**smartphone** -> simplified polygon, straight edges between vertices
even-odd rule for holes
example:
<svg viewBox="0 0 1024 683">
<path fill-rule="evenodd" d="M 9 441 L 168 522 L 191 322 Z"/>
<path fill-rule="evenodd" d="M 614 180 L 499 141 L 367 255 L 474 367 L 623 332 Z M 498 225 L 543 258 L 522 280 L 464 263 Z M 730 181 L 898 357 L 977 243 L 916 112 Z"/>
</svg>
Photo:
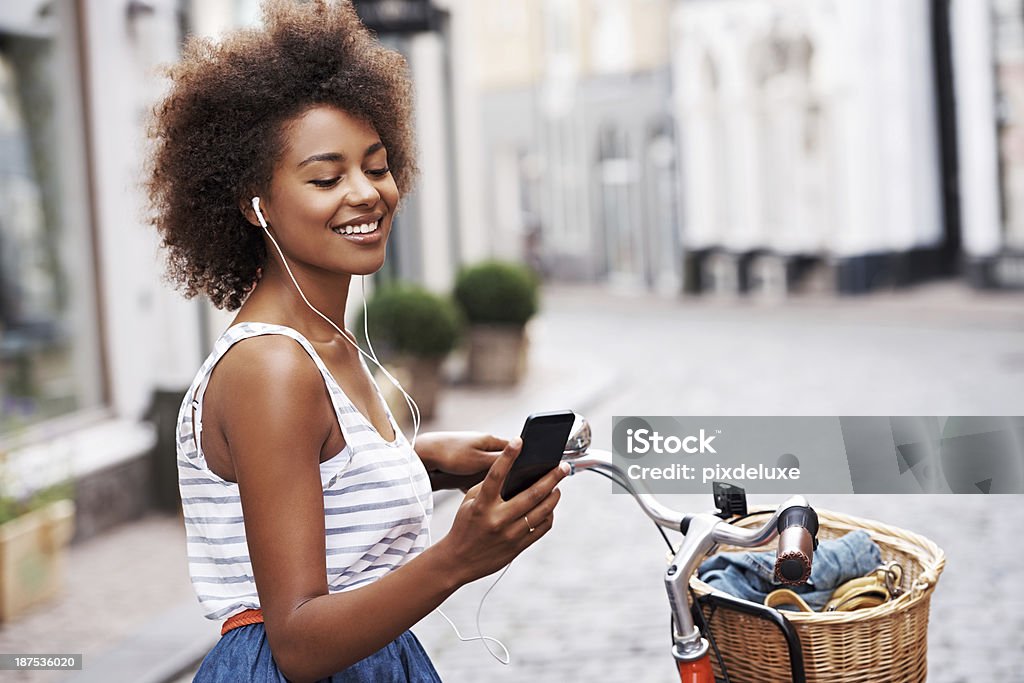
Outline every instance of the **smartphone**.
<svg viewBox="0 0 1024 683">
<path fill-rule="evenodd" d="M 508 474 L 501 492 L 502 499 L 508 500 L 529 487 L 557 466 L 560 462 L 575 419 L 575 414 L 571 411 L 556 411 L 532 414 L 527 418 L 521 436 L 523 442 L 521 451 Z"/>
</svg>

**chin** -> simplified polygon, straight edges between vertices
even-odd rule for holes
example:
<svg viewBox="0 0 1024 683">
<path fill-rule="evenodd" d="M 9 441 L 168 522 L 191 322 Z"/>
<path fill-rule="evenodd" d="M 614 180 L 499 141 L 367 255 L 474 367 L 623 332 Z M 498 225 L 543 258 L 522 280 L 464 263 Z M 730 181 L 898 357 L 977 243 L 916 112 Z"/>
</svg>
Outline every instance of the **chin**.
<svg viewBox="0 0 1024 683">
<path fill-rule="evenodd" d="M 361 275 L 359 276 L 371 275 L 379 271 L 383 267 L 385 260 L 382 258 L 371 262 L 367 262 L 355 264 L 346 271 L 353 275 Z"/>
</svg>

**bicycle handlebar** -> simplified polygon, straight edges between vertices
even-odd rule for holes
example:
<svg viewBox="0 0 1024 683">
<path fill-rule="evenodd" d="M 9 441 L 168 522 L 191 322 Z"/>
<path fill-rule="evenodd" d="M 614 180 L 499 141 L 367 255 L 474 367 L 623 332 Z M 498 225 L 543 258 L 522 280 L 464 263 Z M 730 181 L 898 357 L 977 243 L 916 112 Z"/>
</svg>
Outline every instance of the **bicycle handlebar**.
<svg viewBox="0 0 1024 683">
<path fill-rule="evenodd" d="M 623 470 L 611 461 L 611 455 L 608 451 L 587 449 L 584 452 L 587 457 L 576 456 L 564 459 L 570 466 L 570 477 L 578 471 L 591 470 L 603 472 L 632 495 L 646 514 L 658 525 L 678 531 L 682 531 L 685 515 L 663 505 L 640 484 L 640 491 L 634 485 Z"/>
<path fill-rule="evenodd" d="M 778 535 L 779 541 L 774 574 L 781 583 L 792 585 L 806 582 L 810 574 L 818 527 L 817 515 L 802 496 L 794 496 L 779 506 L 762 526 L 750 528 L 734 525 L 710 513 L 682 514 L 658 502 L 642 482 L 633 483 L 622 469 L 613 463 L 609 452 L 589 449 L 589 429 L 584 420 L 585 438 L 574 436 L 569 443 L 563 459 L 571 466 L 570 476 L 578 471 L 591 470 L 602 472 L 630 493 L 648 516 L 657 524 L 684 533 L 683 541 L 665 574 L 665 583 L 676 626 L 674 655 L 679 662 L 695 661 L 707 654 L 708 644 L 694 624 L 686 594 L 686 587 L 699 562 L 720 543 L 744 548 L 765 545 Z"/>
<path fill-rule="evenodd" d="M 817 545 L 816 536 L 818 529 L 818 516 L 811 507 L 789 507 L 780 514 L 777 524 L 779 539 L 775 569 L 775 578 L 784 584 L 793 585 L 805 583 L 810 576 L 813 552 Z"/>
</svg>

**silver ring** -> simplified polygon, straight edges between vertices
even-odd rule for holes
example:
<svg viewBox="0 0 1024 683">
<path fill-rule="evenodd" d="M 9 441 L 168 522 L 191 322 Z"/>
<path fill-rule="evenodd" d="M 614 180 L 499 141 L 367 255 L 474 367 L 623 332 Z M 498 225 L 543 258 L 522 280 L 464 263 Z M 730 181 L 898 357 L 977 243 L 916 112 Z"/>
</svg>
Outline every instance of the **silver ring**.
<svg viewBox="0 0 1024 683">
<path fill-rule="evenodd" d="M 530 534 L 531 533 L 535 531 L 535 529 L 530 523 L 527 516 L 525 515 L 524 514 L 524 519 L 526 522 L 529 529 Z"/>
</svg>

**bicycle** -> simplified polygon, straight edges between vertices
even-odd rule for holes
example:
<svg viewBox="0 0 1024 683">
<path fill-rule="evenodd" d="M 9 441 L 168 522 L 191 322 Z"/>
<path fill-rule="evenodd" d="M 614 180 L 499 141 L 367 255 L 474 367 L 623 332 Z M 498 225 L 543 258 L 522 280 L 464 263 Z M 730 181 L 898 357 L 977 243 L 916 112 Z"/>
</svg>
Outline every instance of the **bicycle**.
<svg viewBox="0 0 1024 683">
<path fill-rule="evenodd" d="M 622 469 L 613 463 L 609 451 L 591 449 L 591 430 L 586 420 L 579 417 L 563 453 L 563 461 L 570 465 L 572 477 L 579 471 L 592 471 L 610 479 L 631 494 L 645 512 L 655 523 L 674 554 L 663 577 L 672 613 L 672 651 L 682 683 L 719 683 L 713 672 L 710 654 L 714 639 L 703 617 L 702 604 L 738 610 L 771 621 L 780 629 L 786 641 L 793 683 L 806 683 L 800 639 L 786 619 L 774 609 L 715 591 L 699 598 L 694 594 L 692 608 L 687 598 L 688 581 L 700 562 L 721 544 L 742 547 L 760 547 L 779 537 L 775 568 L 776 580 L 785 585 L 799 585 L 809 578 L 818 527 L 817 515 L 802 496 L 793 496 L 777 507 L 766 522 L 758 527 L 746 528 L 730 523 L 726 518 L 746 515 L 745 493 L 736 487 L 718 484 L 714 490 L 719 513 L 680 513 L 660 503 L 640 485 L 634 484 Z M 683 533 L 683 542 L 675 549 L 664 532 L 665 527 Z M 715 647 L 720 669 L 725 673 L 725 665 Z M 703 622 L 703 630 L 695 625 L 698 620 Z"/>
</svg>

